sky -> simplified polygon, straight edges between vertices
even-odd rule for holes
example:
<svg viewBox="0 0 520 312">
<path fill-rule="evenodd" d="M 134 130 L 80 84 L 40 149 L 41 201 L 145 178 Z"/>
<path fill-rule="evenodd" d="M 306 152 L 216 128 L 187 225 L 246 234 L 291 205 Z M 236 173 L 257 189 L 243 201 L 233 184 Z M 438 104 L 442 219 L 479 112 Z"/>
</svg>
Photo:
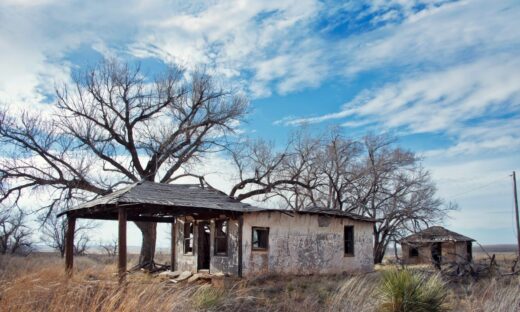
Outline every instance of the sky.
<svg viewBox="0 0 520 312">
<path fill-rule="evenodd" d="M 53 89 L 56 84 L 69 82 L 72 72 L 108 57 L 138 63 L 151 75 L 171 64 L 179 64 L 189 69 L 205 66 L 225 84 L 246 94 L 251 102 L 251 111 L 241 126 L 245 134 L 282 143 L 291 131 L 303 124 L 316 130 L 339 125 L 347 136 L 358 137 L 367 132 L 389 133 L 397 137 L 400 145 L 414 151 L 423 158 L 424 167 L 432 173 L 440 198 L 458 203 L 459 209 L 451 213 L 445 224 L 449 228 L 487 244 L 515 242 L 511 172 L 520 170 L 520 3 L 516 0 L 472 1 L 399 0 L 349 1 L 280 0 L 272 1 L 182 1 L 138 0 L 114 1 L 0 0 L 0 104 L 27 110 L 49 111 L 53 101 Z M 101 237 L 115 235 L 114 224 L 105 222 L 95 235 Z M 209 179 L 218 185 L 226 185 L 225 175 L 213 170 Z M 133 226 L 129 233 L 129 244 L 139 245 L 139 233 Z M 161 227 L 159 245 L 167 246 L 167 230 Z M 219 165 L 221 160 L 215 159 L 206 166 Z"/>
</svg>

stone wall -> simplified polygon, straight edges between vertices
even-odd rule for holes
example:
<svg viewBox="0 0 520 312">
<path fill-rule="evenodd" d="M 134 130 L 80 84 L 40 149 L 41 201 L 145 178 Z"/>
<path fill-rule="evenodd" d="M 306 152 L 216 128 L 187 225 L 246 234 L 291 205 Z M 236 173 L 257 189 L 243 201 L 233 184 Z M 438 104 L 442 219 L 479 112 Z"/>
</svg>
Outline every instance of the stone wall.
<svg viewBox="0 0 520 312">
<path fill-rule="evenodd" d="M 373 270 L 373 248 L 372 223 L 356 221 L 350 219 L 319 216 L 314 214 L 296 214 L 292 217 L 278 212 L 264 212 L 262 213 L 249 213 L 244 215 L 243 228 L 243 275 L 247 276 L 270 273 L 287 274 L 324 274 L 348 272 L 365 272 Z M 253 251 L 251 246 L 252 234 L 252 227 L 269 227 L 268 251 Z M 344 229 L 346 225 L 354 225 L 354 256 L 344 256 Z"/>
</svg>

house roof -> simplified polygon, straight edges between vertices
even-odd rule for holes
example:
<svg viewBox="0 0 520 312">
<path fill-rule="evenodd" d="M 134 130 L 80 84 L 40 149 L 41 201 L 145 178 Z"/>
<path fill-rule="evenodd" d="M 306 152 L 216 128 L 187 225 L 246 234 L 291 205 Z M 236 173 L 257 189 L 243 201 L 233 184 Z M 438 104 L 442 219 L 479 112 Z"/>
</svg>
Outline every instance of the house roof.
<svg viewBox="0 0 520 312">
<path fill-rule="evenodd" d="M 118 219 L 114 208 L 118 206 L 140 207 L 140 209 L 129 215 L 130 219 L 137 220 L 147 218 L 170 217 L 178 215 L 185 214 L 191 211 L 216 213 L 221 212 L 234 212 L 238 213 L 257 212 L 279 212 L 289 214 L 317 214 L 349 218 L 361 221 L 373 222 L 373 219 L 342 211 L 314 208 L 304 211 L 295 212 L 277 209 L 257 207 L 239 201 L 218 190 L 208 187 L 203 187 L 198 184 L 167 184 L 144 181 L 140 181 L 107 195 L 91 200 L 60 214 L 72 214 L 78 217 L 85 217 L 107 219 Z"/>
<path fill-rule="evenodd" d="M 228 196 L 223 192 L 207 187 L 204 188 L 197 184 L 171 184 L 157 183 L 146 181 L 140 181 L 122 189 L 82 204 L 72 209 L 75 210 L 103 205 L 116 204 L 141 204 L 186 207 L 191 207 L 237 211 L 243 211 L 253 207 L 249 204 L 243 203 Z"/>
<path fill-rule="evenodd" d="M 330 209 L 318 207 L 313 207 L 311 208 L 306 208 L 308 209 L 298 211 L 298 213 L 303 214 L 316 214 L 329 216 L 340 217 L 344 217 L 360 221 L 375 222 L 375 219 L 361 215 L 345 211 Z"/>
<path fill-rule="evenodd" d="M 433 226 L 424 230 L 406 237 L 400 241 L 403 243 L 427 243 L 434 242 L 453 241 L 457 242 L 458 241 L 474 241 L 474 239 L 468 237 L 452 231 L 448 230 L 441 226 Z"/>
</svg>

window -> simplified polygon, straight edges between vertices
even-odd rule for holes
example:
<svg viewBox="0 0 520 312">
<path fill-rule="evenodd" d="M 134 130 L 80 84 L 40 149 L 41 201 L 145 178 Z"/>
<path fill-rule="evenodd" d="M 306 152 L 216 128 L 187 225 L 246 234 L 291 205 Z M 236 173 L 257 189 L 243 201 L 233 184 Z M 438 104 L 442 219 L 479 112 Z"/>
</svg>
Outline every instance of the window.
<svg viewBox="0 0 520 312">
<path fill-rule="evenodd" d="M 215 255 L 227 255 L 228 227 L 228 221 L 226 220 L 219 220 L 215 222 L 215 236 L 214 251 Z"/>
<path fill-rule="evenodd" d="M 352 226 L 345 226 L 344 229 L 344 252 L 346 256 L 353 256 L 354 254 L 354 227 Z"/>
<path fill-rule="evenodd" d="M 265 227 L 253 227 L 252 230 L 252 250 L 260 251 L 269 249 L 268 248 L 269 228 Z"/>
<path fill-rule="evenodd" d="M 418 257 L 419 255 L 419 253 L 418 248 L 414 247 L 410 247 L 409 252 L 409 257 Z"/>
<path fill-rule="evenodd" d="M 185 222 L 184 225 L 184 253 L 186 254 L 193 253 L 193 222 Z"/>
</svg>

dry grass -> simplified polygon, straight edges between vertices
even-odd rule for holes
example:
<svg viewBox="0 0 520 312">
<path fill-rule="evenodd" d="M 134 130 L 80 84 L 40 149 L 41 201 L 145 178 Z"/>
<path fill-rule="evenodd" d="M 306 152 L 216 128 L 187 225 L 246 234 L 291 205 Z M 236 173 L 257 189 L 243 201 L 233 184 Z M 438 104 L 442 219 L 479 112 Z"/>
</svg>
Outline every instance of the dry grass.
<svg viewBox="0 0 520 312">
<path fill-rule="evenodd" d="M 123 286 L 118 286 L 115 267 L 108 259 L 80 257 L 75 262 L 75 271 L 72 278 L 67 278 L 63 271 L 63 263 L 60 258 L 46 255 L 34 255 L 24 258 L 0 257 L 0 311 L 183 311 L 348 311 L 377 311 L 379 298 L 377 291 L 380 280 L 380 273 L 376 272 L 360 276 L 304 276 L 286 277 L 266 276 L 248 280 L 233 280 L 224 288 L 216 288 L 210 285 L 200 283 L 173 285 L 156 277 L 140 273 L 131 274 Z M 520 311 L 520 278 L 516 276 L 507 278 L 484 280 L 477 283 L 471 282 L 449 285 L 449 303 L 454 311 Z M 378 270 L 387 269 L 381 266 Z"/>
</svg>

